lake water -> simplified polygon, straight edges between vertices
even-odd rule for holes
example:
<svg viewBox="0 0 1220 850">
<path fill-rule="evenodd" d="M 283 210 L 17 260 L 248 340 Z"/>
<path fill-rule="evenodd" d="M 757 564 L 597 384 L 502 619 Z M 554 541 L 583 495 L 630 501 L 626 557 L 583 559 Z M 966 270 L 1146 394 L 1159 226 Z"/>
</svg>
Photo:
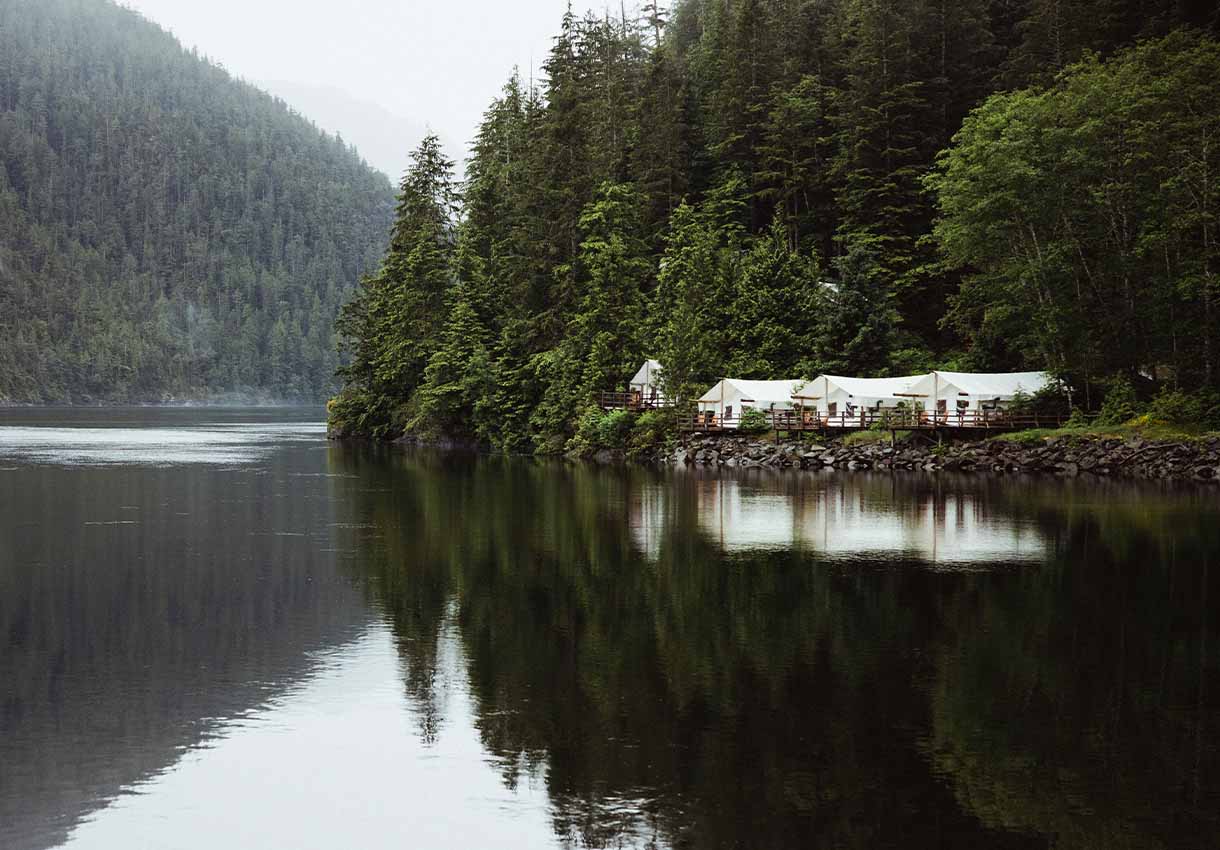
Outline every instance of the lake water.
<svg viewBox="0 0 1220 850">
<path fill-rule="evenodd" d="M 327 444 L 319 410 L 0 410 L 0 848 L 532 848 L 548 846 L 718 848 L 1220 848 L 1220 491 L 1094 481 L 842 473 L 663 473 Z"/>
</svg>

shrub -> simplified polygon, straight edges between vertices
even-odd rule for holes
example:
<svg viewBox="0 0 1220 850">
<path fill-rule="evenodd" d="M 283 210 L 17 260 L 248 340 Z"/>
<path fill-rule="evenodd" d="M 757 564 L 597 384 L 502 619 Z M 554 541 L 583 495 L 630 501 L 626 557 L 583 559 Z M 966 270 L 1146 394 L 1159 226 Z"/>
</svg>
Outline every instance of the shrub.
<svg viewBox="0 0 1220 850">
<path fill-rule="evenodd" d="M 596 408 L 589 408 L 584 411 L 577 420 L 575 432 L 571 439 L 567 442 L 565 447 L 567 451 L 581 453 L 594 450 L 598 446 L 600 437 L 600 426 L 604 413 Z"/>
<path fill-rule="evenodd" d="M 1220 400 L 1212 393 L 1189 394 L 1165 388 L 1153 398 L 1148 411 L 1150 420 L 1178 426 L 1192 426 L 1217 427 L 1217 415 L 1220 411 Z"/>
<path fill-rule="evenodd" d="M 1175 425 L 1198 424 L 1203 416 L 1202 399 L 1176 390 L 1172 390 L 1166 387 L 1152 399 L 1148 412 L 1152 420 Z"/>
<path fill-rule="evenodd" d="M 628 410 L 614 410 L 606 413 L 602 416 L 598 425 L 598 446 L 602 448 L 623 448 L 626 444 L 627 437 L 635 423 L 635 415 Z"/>
<path fill-rule="evenodd" d="M 1090 417 L 1079 407 L 1073 407 L 1068 418 L 1063 424 L 1063 428 L 1084 428 L 1090 426 Z"/>
<path fill-rule="evenodd" d="M 738 431 L 747 434 L 758 434 L 767 431 L 772 421 L 765 412 L 756 408 L 751 408 L 743 411 L 738 424 Z"/>
<path fill-rule="evenodd" d="M 649 410 L 638 416 L 627 440 L 628 455 L 632 457 L 640 457 L 663 447 L 675 435 L 676 418 L 674 410 L 670 408 L 661 410 Z"/>
<path fill-rule="evenodd" d="M 1124 376 L 1119 376 L 1112 381 L 1104 399 L 1096 420 L 1099 425 L 1119 425 L 1135 417 L 1140 411 L 1135 392 L 1129 381 Z"/>
</svg>

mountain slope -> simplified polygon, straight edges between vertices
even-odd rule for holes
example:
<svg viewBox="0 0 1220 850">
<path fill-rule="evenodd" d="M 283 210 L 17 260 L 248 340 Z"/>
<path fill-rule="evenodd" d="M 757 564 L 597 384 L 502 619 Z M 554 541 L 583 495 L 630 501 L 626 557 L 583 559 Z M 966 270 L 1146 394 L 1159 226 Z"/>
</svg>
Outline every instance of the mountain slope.
<svg viewBox="0 0 1220 850">
<path fill-rule="evenodd" d="M 318 399 L 330 391 L 336 359 L 332 325 L 337 308 L 380 257 L 392 217 L 393 189 L 352 150 L 274 99 L 194 54 L 153 23 L 106 0 L 0 0 L 0 400 L 44 402 L 137 401 L 242 393 L 268 398 Z"/>
</svg>

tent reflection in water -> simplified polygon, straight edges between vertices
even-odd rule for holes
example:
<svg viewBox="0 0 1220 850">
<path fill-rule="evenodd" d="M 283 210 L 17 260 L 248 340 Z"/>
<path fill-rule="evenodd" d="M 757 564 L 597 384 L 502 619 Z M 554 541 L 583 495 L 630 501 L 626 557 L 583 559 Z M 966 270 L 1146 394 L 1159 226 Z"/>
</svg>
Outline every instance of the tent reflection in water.
<svg viewBox="0 0 1220 850">
<path fill-rule="evenodd" d="M 695 482 L 694 490 L 699 527 L 726 552 L 762 549 L 798 549 L 828 556 L 854 559 L 898 555 L 913 557 L 930 564 L 955 565 L 1041 561 L 1047 556 L 1048 541 L 1036 525 L 990 511 L 981 494 L 967 492 L 920 492 L 892 502 L 889 486 L 874 481 L 850 479 L 791 492 L 730 478 L 711 478 Z"/>
<path fill-rule="evenodd" d="M 781 380 L 755 380 L 724 378 L 717 382 L 697 400 L 700 415 L 709 424 L 727 428 L 737 428 L 742 412 L 751 408 L 766 411 L 779 410 L 792 410 L 799 402 L 794 396 L 800 393 L 806 384 L 805 380 L 800 378 Z"/>
</svg>

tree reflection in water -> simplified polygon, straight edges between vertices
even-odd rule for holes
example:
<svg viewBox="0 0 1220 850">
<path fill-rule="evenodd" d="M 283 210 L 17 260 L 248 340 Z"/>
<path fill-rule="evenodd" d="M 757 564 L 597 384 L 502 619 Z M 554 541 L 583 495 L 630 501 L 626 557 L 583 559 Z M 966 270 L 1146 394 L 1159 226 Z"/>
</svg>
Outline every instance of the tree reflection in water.
<svg viewBox="0 0 1220 850">
<path fill-rule="evenodd" d="M 914 476 L 671 474 L 333 447 L 331 467 L 357 477 L 331 479 L 357 521 L 376 525 L 353 562 L 395 629 L 425 739 L 440 725 L 438 633 L 456 627 L 477 704 L 481 740 L 510 785 L 526 774 L 546 779 L 557 833 L 575 845 L 702 847 L 1215 847 L 1220 840 L 1220 724 L 1209 682 L 1218 681 L 1216 557 L 1220 539 L 1208 495 L 1113 484 Z"/>
</svg>

